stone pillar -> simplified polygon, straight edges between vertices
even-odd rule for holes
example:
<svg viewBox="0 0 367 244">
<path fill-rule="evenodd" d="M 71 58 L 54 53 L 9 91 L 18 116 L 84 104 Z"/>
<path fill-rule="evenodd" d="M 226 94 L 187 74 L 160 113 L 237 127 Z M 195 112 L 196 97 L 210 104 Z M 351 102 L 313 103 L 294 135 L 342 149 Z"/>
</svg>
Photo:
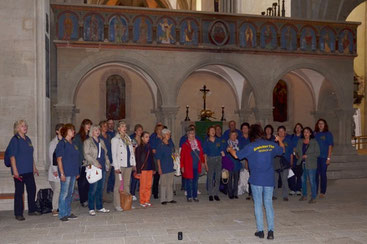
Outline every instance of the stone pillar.
<svg viewBox="0 0 367 244">
<path fill-rule="evenodd" d="M 57 117 L 57 123 L 73 123 L 75 112 L 75 105 L 73 104 L 58 104 L 54 105 Z"/>
<path fill-rule="evenodd" d="M 238 0 L 220 0 L 219 4 L 219 8 L 220 12 L 229 13 L 234 13 L 235 11 L 235 2 Z"/>
<path fill-rule="evenodd" d="M 335 146 L 334 150 L 334 154 L 339 154 L 344 155 L 351 154 L 356 155 L 356 151 L 352 145 L 351 143 L 353 114 L 354 114 L 354 109 L 339 109 L 335 111 L 338 119 L 338 131 L 334 133 L 334 138 L 337 136 L 337 140 L 334 139 L 334 142 Z M 338 133 L 338 135 L 335 134 Z"/>
<path fill-rule="evenodd" d="M 249 121 L 249 120 L 254 112 L 252 109 L 248 108 L 244 108 L 242 109 L 234 112 L 237 113 L 239 115 L 240 123 L 247 122 L 251 123 Z"/>
<path fill-rule="evenodd" d="M 176 116 L 179 109 L 179 107 L 175 106 L 162 106 L 156 110 L 156 113 L 157 121 L 163 123 L 166 127 L 167 125 L 168 129 L 172 132 L 172 140 L 176 142 L 178 139 L 180 135 L 178 135 L 178 130 L 176 130 L 175 125 Z"/>
<path fill-rule="evenodd" d="M 268 124 L 273 122 L 273 110 L 272 106 L 256 106 L 254 110 L 256 119 L 256 122 L 261 124 L 262 128 L 263 127 Z"/>
</svg>

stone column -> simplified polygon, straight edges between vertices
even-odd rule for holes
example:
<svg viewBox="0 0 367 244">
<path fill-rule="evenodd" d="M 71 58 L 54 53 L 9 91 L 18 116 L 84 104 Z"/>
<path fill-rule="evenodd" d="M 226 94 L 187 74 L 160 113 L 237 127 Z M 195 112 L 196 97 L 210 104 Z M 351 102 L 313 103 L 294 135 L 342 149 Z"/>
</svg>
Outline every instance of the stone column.
<svg viewBox="0 0 367 244">
<path fill-rule="evenodd" d="M 176 142 L 177 140 L 175 139 L 179 138 L 178 132 L 175 127 L 175 122 L 177 113 L 179 109 L 179 107 L 177 106 L 162 106 L 156 110 L 156 113 L 157 121 L 163 123 L 166 127 L 167 125 L 168 129 L 172 132 L 172 140 Z"/>
<path fill-rule="evenodd" d="M 254 110 L 256 119 L 256 122 L 259 122 L 261 125 L 263 127 L 268 124 L 273 122 L 273 110 L 272 106 L 256 106 Z"/>
<path fill-rule="evenodd" d="M 54 104 L 56 114 L 57 116 L 57 122 L 60 123 L 73 123 L 75 112 L 75 105 L 73 104 L 56 104 L 55 106 Z"/>
<path fill-rule="evenodd" d="M 234 112 L 237 113 L 239 115 L 240 123 L 246 122 L 250 123 L 249 120 L 254 112 L 252 109 L 248 108 L 244 108 L 242 109 Z"/>
<path fill-rule="evenodd" d="M 336 133 L 338 133 L 337 138 L 338 139 L 334 141 L 335 146 L 334 150 L 334 154 L 340 154 L 344 155 L 351 154 L 355 155 L 356 154 L 356 150 L 354 148 L 351 143 L 352 129 L 352 123 L 353 119 L 354 109 L 339 109 L 335 111 L 338 119 L 338 131 L 334 133 L 334 138 L 336 137 Z"/>
</svg>

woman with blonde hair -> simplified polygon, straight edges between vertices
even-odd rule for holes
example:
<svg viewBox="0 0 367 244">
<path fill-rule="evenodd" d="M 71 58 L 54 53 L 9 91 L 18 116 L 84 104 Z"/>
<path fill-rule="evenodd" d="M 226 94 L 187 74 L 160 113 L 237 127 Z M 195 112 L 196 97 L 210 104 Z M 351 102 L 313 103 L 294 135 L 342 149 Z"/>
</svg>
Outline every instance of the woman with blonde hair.
<svg viewBox="0 0 367 244">
<path fill-rule="evenodd" d="M 13 176 L 14 180 L 15 187 L 14 200 L 14 210 L 15 218 L 20 221 L 25 220 L 23 213 L 24 209 L 23 202 L 24 185 L 26 186 L 28 203 L 28 215 L 40 215 L 40 213 L 36 211 L 35 201 L 36 189 L 36 185 L 34 177 L 34 173 L 38 175 L 38 171 L 35 164 L 33 156 L 34 149 L 30 138 L 26 135 L 28 131 L 28 126 L 26 120 L 19 120 L 14 123 L 14 135 L 10 141 L 7 149 L 6 153 L 10 159 L 11 168 L 11 172 Z"/>
<path fill-rule="evenodd" d="M 84 141 L 84 156 L 87 162 L 87 165 L 92 165 L 102 170 L 102 178 L 98 181 L 94 183 L 89 185 L 88 200 L 89 213 L 92 217 L 96 215 L 95 208 L 99 212 L 106 213 L 110 212 L 110 210 L 103 208 L 103 188 L 106 175 L 106 172 L 108 172 L 110 167 L 110 162 L 108 156 L 108 151 L 104 142 L 100 137 L 100 127 L 92 124 L 89 134 L 89 138 Z"/>
<path fill-rule="evenodd" d="M 131 173 L 134 167 L 135 171 L 136 162 L 135 161 L 134 151 L 131 139 L 126 133 L 127 127 L 125 122 L 121 121 L 118 124 L 118 132 L 111 142 L 112 148 L 111 147 L 112 153 L 113 164 L 115 171 L 115 175 L 114 198 L 114 204 L 116 211 L 123 211 L 120 205 L 119 189 L 121 184 L 121 179 L 123 182 L 123 190 L 126 194 L 130 194 L 130 187 Z"/>
</svg>

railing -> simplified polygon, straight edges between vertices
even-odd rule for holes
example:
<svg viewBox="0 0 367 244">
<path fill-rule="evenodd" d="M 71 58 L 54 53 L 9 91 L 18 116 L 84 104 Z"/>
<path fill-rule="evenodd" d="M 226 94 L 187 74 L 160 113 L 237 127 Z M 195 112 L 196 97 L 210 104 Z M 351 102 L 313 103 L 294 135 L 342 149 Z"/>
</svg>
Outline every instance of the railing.
<svg viewBox="0 0 367 244">
<path fill-rule="evenodd" d="M 367 136 L 356 136 L 358 137 L 353 137 L 352 144 L 356 149 L 357 150 L 367 149 Z"/>
<path fill-rule="evenodd" d="M 56 32 L 54 38 L 54 43 L 59 46 L 84 46 L 100 48 L 106 47 L 115 48 L 133 48 L 172 49 L 176 50 L 181 49 L 192 51 L 199 50 L 203 51 L 242 52 L 256 53 L 260 52 L 293 54 L 331 55 L 356 57 L 356 31 L 358 24 L 350 22 L 333 22 L 313 21 L 287 18 L 247 15 L 235 15 L 212 13 L 157 10 L 140 8 L 116 7 L 105 7 L 78 5 L 53 4 L 52 8 L 55 18 Z"/>
</svg>

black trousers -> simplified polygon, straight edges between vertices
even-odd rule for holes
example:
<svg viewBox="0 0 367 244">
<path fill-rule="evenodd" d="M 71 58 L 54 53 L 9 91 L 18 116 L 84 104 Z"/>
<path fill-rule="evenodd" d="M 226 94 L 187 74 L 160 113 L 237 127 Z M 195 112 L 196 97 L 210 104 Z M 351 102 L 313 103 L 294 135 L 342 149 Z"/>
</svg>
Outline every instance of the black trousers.
<svg viewBox="0 0 367 244">
<path fill-rule="evenodd" d="M 36 191 L 36 186 L 33 172 L 31 173 L 21 174 L 20 177 L 22 177 L 22 181 L 19 180 L 14 178 L 15 187 L 14 204 L 14 212 L 15 216 L 23 216 L 24 207 L 23 204 L 23 200 L 24 186 L 25 184 L 27 192 L 28 208 L 28 212 L 31 213 L 36 211 L 35 201 Z"/>
<path fill-rule="evenodd" d="M 240 172 L 238 171 L 230 171 L 229 177 L 228 188 L 228 195 L 229 197 L 233 197 L 238 196 L 238 188 L 239 176 Z"/>
<path fill-rule="evenodd" d="M 80 177 L 78 180 L 78 189 L 80 201 L 80 203 L 83 203 L 88 201 L 89 183 L 86 178 L 85 166 L 83 166 L 82 168 L 81 166 Z"/>
<path fill-rule="evenodd" d="M 152 193 L 155 198 L 158 198 L 159 190 L 158 191 L 159 187 L 159 184 L 160 176 L 157 170 L 153 177 L 153 180 Z"/>
</svg>

